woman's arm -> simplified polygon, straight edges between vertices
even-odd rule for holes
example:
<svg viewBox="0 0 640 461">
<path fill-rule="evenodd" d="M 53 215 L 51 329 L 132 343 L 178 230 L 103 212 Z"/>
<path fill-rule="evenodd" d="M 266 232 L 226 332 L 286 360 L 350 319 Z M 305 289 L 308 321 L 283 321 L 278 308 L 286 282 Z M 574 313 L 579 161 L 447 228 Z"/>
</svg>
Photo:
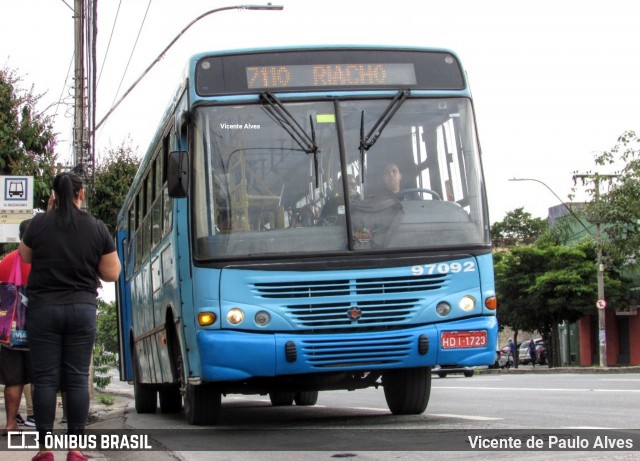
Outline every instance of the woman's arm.
<svg viewBox="0 0 640 461">
<path fill-rule="evenodd" d="M 32 249 L 26 245 L 22 242 L 19 245 L 19 252 L 22 259 L 25 263 L 31 263 L 32 261 Z"/>
<path fill-rule="evenodd" d="M 116 252 L 106 254 L 101 256 L 98 267 L 98 274 L 101 279 L 106 282 L 113 282 L 117 280 L 121 270 L 121 265 Z"/>
</svg>

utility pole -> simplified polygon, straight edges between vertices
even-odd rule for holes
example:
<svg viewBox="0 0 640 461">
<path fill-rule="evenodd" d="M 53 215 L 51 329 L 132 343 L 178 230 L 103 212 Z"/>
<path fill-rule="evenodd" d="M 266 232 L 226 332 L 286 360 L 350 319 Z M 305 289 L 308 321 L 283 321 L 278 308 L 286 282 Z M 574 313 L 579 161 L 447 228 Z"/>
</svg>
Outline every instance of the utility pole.
<svg viewBox="0 0 640 461">
<path fill-rule="evenodd" d="M 597 281 L 598 299 L 596 305 L 598 313 L 599 347 L 600 367 L 608 367 L 607 357 L 606 334 L 606 301 L 605 297 L 604 268 L 602 249 L 602 243 L 601 224 L 599 217 L 595 224 L 596 228 L 597 268 Z M 574 181 L 580 179 L 584 182 L 589 181 L 593 181 L 594 185 L 594 197 L 597 204 L 600 200 L 600 184 L 602 179 L 611 180 L 618 175 L 603 175 L 595 173 L 596 174 L 577 174 L 573 176 Z"/>
<path fill-rule="evenodd" d="M 74 82 L 75 89 L 74 116 L 73 148 L 74 166 L 82 165 L 84 160 L 84 128 L 85 122 L 84 115 L 85 111 L 84 104 L 84 0 L 75 0 L 74 5 L 74 47 L 75 51 Z"/>
</svg>

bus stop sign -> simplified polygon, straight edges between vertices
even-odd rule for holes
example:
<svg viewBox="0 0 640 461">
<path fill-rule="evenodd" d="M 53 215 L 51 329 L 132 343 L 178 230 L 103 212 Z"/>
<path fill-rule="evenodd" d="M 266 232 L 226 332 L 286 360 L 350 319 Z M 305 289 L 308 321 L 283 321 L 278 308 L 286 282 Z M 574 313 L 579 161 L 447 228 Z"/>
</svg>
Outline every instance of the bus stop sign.
<svg viewBox="0 0 640 461">
<path fill-rule="evenodd" d="M 16 243 L 19 241 L 18 232 L 20 222 L 24 220 L 32 217 L 33 207 L 33 176 L 0 176 L 0 243 Z"/>
</svg>

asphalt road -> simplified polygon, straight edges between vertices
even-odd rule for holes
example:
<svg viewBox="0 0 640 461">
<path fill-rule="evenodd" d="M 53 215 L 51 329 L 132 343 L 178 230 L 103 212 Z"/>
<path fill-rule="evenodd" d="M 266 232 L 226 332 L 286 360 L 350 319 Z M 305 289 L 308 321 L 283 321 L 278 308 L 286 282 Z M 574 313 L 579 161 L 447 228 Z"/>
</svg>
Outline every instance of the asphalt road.
<svg viewBox="0 0 640 461">
<path fill-rule="evenodd" d="M 130 432 L 151 434 L 155 443 L 163 445 L 163 451 L 98 451 L 90 453 L 96 460 L 125 461 L 201 461 L 214 459 L 283 461 L 305 459 L 324 460 L 337 458 L 422 460 L 426 458 L 458 460 L 478 459 L 505 460 L 623 460 L 640 459 L 640 435 L 638 413 L 640 406 L 640 373 L 560 373 L 542 368 L 534 370 L 523 367 L 518 371 L 483 373 L 470 378 L 455 374 L 444 378 L 433 377 L 430 402 L 425 414 L 413 416 L 394 416 L 388 411 L 382 389 L 321 392 L 317 405 L 312 407 L 271 407 L 268 397 L 232 395 L 223 398 L 223 412 L 220 426 L 209 428 L 188 426 L 182 415 L 138 415 L 131 404 L 123 412 L 121 404 L 131 397 L 131 385 L 115 382 L 107 389 L 119 395 L 120 411 L 103 414 L 103 420 L 91 426 L 96 429 L 126 429 Z M 632 450 L 598 451 L 591 446 L 596 435 L 632 444 Z M 490 443 L 508 444 L 510 438 L 542 444 L 542 448 L 498 450 L 491 449 Z M 590 449 L 576 451 L 558 444 L 586 443 Z M 553 439 L 555 443 L 551 452 L 549 445 Z"/>
<path fill-rule="evenodd" d="M 255 459 L 281 461 L 291 459 L 321 459 L 355 457 L 362 460 L 377 459 L 422 459 L 436 455 L 437 459 L 515 459 L 538 460 L 546 459 L 627 460 L 640 458 L 640 433 L 637 414 L 640 407 L 640 374 L 545 373 L 544 369 L 532 370 L 521 368 L 519 372 L 479 374 L 469 379 L 457 374 L 442 378 L 434 377 L 429 405 L 425 414 L 414 416 L 394 416 L 388 411 L 382 389 L 322 392 L 315 407 L 271 407 L 268 397 L 234 395 L 223 398 L 223 414 L 221 424 L 213 428 L 189 427 L 180 415 L 139 415 L 132 411 L 122 417 L 122 424 L 140 431 L 162 429 L 156 436 L 178 459 L 189 461 L 216 459 L 244 460 Z M 468 436 L 488 435 L 506 443 L 511 436 L 543 444 L 542 449 L 499 451 L 482 449 L 459 450 L 461 442 L 468 449 L 472 441 Z M 578 449 L 587 437 L 609 437 L 633 445 L 634 451 L 594 451 L 593 440 L 588 440 L 590 450 L 573 452 L 571 444 Z M 424 451 L 433 449 L 442 450 L 450 439 L 452 451 Z M 107 454 L 107 459 L 119 460 L 117 453 Z M 548 446 L 555 436 L 555 445 Z"/>
</svg>

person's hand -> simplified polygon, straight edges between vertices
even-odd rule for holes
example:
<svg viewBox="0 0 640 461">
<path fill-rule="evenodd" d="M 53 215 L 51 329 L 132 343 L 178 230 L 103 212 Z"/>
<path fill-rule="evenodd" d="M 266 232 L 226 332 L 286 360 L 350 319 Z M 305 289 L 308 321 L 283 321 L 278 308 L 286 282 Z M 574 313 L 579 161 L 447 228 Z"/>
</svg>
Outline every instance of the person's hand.
<svg viewBox="0 0 640 461">
<path fill-rule="evenodd" d="M 55 208 L 55 197 L 53 193 L 52 193 L 49 198 L 48 200 L 47 207 L 47 211 Z"/>
</svg>

